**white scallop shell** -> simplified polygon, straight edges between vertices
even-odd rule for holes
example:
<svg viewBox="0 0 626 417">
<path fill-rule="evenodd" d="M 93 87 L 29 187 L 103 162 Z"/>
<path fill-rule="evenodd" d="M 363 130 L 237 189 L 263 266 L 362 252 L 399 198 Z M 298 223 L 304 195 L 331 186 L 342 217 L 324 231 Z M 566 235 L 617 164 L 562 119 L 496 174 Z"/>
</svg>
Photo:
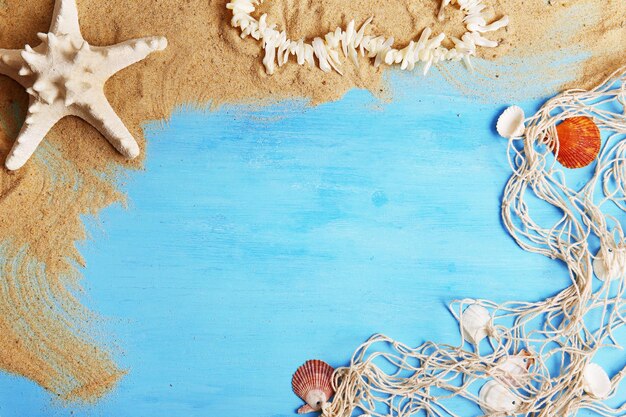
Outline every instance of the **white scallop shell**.
<svg viewBox="0 0 626 417">
<path fill-rule="evenodd" d="M 494 414 L 503 414 L 511 415 L 516 413 L 521 404 L 521 399 L 507 388 L 494 380 L 490 380 L 482 387 L 479 393 L 480 407 L 487 415 Z"/>
<path fill-rule="evenodd" d="M 477 304 L 473 304 L 466 308 L 462 314 L 460 319 L 461 329 L 464 338 L 470 342 L 477 345 L 486 337 L 488 336 L 491 319 L 489 312 L 487 309 Z"/>
<path fill-rule="evenodd" d="M 510 106 L 502 113 L 497 122 L 496 128 L 498 133 L 503 137 L 508 139 L 523 136 L 525 129 L 525 115 L 523 109 L 517 106 Z"/>
<path fill-rule="evenodd" d="M 608 398 L 612 389 L 611 381 L 608 375 L 602 367 L 594 363 L 589 363 L 585 368 L 583 372 L 583 390 L 592 397 L 602 400 Z"/>
<path fill-rule="evenodd" d="M 602 281 L 616 280 L 626 276 L 626 249 L 621 247 L 601 247 L 599 251 L 597 252 L 593 262 L 593 267 L 595 275 Z"/>
</svg>

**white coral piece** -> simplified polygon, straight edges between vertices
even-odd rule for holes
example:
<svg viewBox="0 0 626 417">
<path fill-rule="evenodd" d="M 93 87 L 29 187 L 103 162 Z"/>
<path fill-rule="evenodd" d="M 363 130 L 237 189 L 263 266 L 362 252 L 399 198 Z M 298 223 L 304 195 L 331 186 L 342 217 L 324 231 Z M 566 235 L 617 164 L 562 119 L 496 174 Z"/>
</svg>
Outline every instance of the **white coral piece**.
<svg viewBox="0 0 626 417">
<path fill-rule="evenodd" d="M 374 18 L 368 18 L 357 32 L 355 23 L 352 19 L 344 29 L 339 28 L 323 37 L 315 37 L 311 43 L 289 40 L 285 31 L 278 31 L 275 25 L 268 25 L 266 13 L 257 20 L 251 15 L 264 0 L 231 0 L 226 7 L 232 11 L 231 25 L 236 28 L 241 28 L 241 38 L 249 36 L 261 41 L 265 54 L 263 61 L 267 73 L 271 75 L 275 72 L 276 65 L 281 66 L 287 63 L 290 55 L 295 55 L 298 65 L 315 65 L 315 57 L 319 68 L 325 72 L 335 71 L 341 75 L 339 51 L 356 66 L 358 66 L 358 53 L 374 60 L 374 65 L 399 65 L 402 70 L 413 70 L 418 63 L 422 63 L 424 76 L 428 73 L 432 65 L 444 61 L 464 61 L 468 69 L 472 69 L 470 58 L 475 55 L 478 47 L 496 48 L 499 42 L 483 37 L 484 33 L 493 32 L 509 25 L 509 17 L 505 16 L 496 21 L 488 23 L 483 13 L 485 6 L 481 0 L 442 0 L 441 6 L 438 16 L 441 21 L 445 18 L 444 10 L 447 6 L 456 4 L 465 14 L 464 22 L 467 30 L 461 39 L 451 38 L 455 46 L 449 49 L 441 45 L 446 37 L 444 32 L 432 38 L 432 30 L 428 27 L 424 29 L 418 41 L 412 41 L 402 49 L 393 49 L 394 39 L 364 34 Z"/>
</svg>

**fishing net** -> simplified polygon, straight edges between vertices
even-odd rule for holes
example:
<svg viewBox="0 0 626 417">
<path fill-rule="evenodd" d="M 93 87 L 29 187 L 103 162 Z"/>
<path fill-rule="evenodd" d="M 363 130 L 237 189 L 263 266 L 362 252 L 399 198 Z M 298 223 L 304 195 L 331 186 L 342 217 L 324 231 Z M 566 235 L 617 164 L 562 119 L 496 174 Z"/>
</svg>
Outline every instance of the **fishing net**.
<svg viewBox="0 0 626 417">
<path fill-rule="evenodd" d="M 532 117 L 525 119 L 525 134 L 509 139 L 508 154 L 512 175 L 503 193 L 502 216 L 506 228 L 523 250 L 544 255 L 565 265 L 571 285 L 541 302 L 513 302 L 499 304 L 486 300 L 457 300 L 449 308 L 460 324 L 462 341 L 459 347 L 428 342 L 417 348 L 412 348 L 383 335 L 376 335 L 357 349 L 348 367 L 338 369 L 334 374 L 335 398 L 322 409 L 324 417 L 347 417 L 358 415 L 406 417 L 418 414 L 430 416 L 457 416 L 461 408 L 467 415 L 467 402 L 479 405 L 485 415 L 572 416 L 585 409 L 602 416 L 626 416 L 626 404 L 615 398 L 616 389 L 626 372 L 625 363 L 614 365 L 622 369 L 611 377 L 594 361 L 599 351 L 621 349 L 615 335 L 616 330 L 624 324 L 624 291 L 626 271 L 626 242 L 620 220 L 626 207 L 626 103 L 626 67 L 619 70 L 594 90 L 569 90 L 551 99 Z M 564 171 L 555 157 L 560 149 L 556 126 L 564 120 L 582 116 L 591 118 L 602 132 L 603 142 L 597 161 L 586 170 Z M 581 171 L 587 176 L 583 180 L 567 180 Z M 623 352 L 612 357 L 626 362 Z"/>
</svg>

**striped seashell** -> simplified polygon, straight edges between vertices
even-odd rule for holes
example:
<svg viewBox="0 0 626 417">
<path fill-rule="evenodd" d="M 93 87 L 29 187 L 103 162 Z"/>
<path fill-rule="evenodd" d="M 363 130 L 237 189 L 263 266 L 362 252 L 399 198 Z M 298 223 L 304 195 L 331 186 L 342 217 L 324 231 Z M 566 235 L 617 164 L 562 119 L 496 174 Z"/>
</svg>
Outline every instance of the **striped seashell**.
<svg viewBox="0 0 626 417">
<path fill-rule="evenodd" d="M 322 408 L 330 399 L 335 394 L 332 384 L 332 378 L 335 370 L 325 362 L 318 360 L 309 360 L 296 371 L 292 379 L 292 388 L 295 394 L 307 403 L 297 410 L 298 414 L 303 414 L 322 410 Z"/>
<path fill-rule="evenodd" d="M 597 157 L 600 151 L 601 145 L 601 138 L 599 128 L 591 118 L 584 116 L 568 118 L 556 127 L 558 138 L 558 150 L 555 144 L 552 150 L 556 155 L 558 162 L 565 167 L 573 169 L 585 167 L 593 162 Z"/>
</svg>

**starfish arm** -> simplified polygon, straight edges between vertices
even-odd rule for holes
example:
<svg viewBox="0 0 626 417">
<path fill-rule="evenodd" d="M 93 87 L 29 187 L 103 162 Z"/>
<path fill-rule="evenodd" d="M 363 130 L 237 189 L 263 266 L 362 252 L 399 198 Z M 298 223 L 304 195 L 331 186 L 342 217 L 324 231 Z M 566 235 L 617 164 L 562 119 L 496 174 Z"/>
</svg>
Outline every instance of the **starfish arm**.
<svg viewBox="0 0 626 417">
<path fill-rule="evenodd" d="M 62 118 L 63 114 L 62 109 L 55 105 L 49 105 L 39 102 L 35 99 L 31 98 L 28 112 L 23 126 L 5 162 L 6 168 L 10 170 L 16 170 L 22 167 L 30 158 L 46 135 L 55 124 Z"/>
<path fill-rule="evenodd" d="M 107 79 L 114 74 L 131 65 L 141 61 L 153 52 L 164 50 L 167 46 L 167 38 L 155 36 L 130 40 L 112 46 L 104 47 L 93 47 L 94 50 L 102 52 L 104 56 L 104 75 Z"/>
<path fill-rule="evenodd" d="M 123 155 L 128 159 L 132 159 L 136 157 L 140 154 L 139 146 L 127 128 L 103 95 L 100 99 L 91 101 L 87 106 L 87 110 L 82 112 L 81 117 L 92 125 Z"/>
<path fill-rule="evenodd" d="M 23 86 L 27 87 L 28 82 L 27 79 L 32 74 L 22 55 L 22 50 L 0 49 L 0 74 L 8 76 L 18 82 Z"/>
<path fill-rule="evenodd" d="M 63 34 L 76 35 L 82 37 L 80 30 L 77 6 L 76 4 L 76 0 L 58 0 L 56 2 L 51 24 L 50 31 L 55 34 Z"/>
</svg>

